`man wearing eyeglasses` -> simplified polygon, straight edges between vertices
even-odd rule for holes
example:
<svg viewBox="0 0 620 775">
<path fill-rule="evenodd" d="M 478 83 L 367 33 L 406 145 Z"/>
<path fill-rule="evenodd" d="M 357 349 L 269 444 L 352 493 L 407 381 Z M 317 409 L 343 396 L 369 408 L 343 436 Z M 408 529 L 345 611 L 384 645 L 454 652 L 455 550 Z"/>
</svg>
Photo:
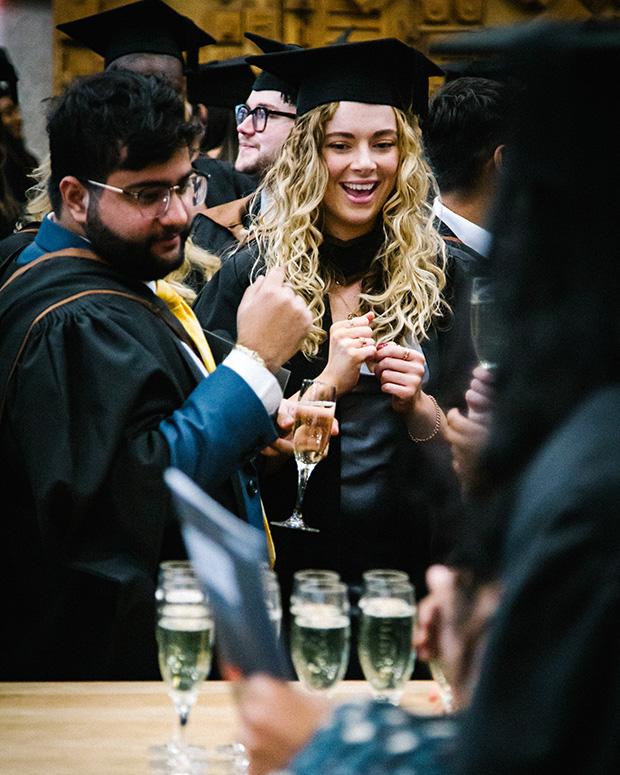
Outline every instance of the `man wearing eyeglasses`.
<svg viewBox="0 0 620 775">
<path fill-rule="evenodd" d="M 157 679 L 158 673 L 154 635 L 154 592 L 158 562 L 183 555 L 182 542 L 161 473 L 168 466 L 178 467 L 219 500 L 261 530 L 264 520 L 257 486 L 244 463 L 278 437 L 272 419 L 283 395 L 273 373 L 293 354 L 311 326 L 311 316 L 304 302 L 273 273 L 250 289 L 240 307 L 237 345 L 216 369 L 197 322 L 170 289 L 165 303 L 153 287 L 181 263 L 192 208 L 205 199 L 206 183 L 191 167 L 189 150 L 195 138 L 196 126 L 185 122 L 183 102 L 164 80 L 118 69 L 77 81 L 53 105 L 48 120 L 51 160 L 50 195 L 53 211 L 43 222 L 34 241 L 13 260 L 0 286 L 0 480 L 4 501 L 0 532 L 0 579 L 11 635 L 0 642 L 0 680 Z"/>
<path fill-rule="evenodd" d="M 239 150 L 235 163 L 235 171 L 255 175 L 260 181 L 272 166 L 293 127 L 296 116 L 296 89 L 281 78 L 263 71 L 256 79 L 246 102 L 235 107 Z M 245 234 L 253 215 L 259 212 L 262 202 L 258 199 L 251 205 L 253 194 L 198 212 L 194 221 L 191 234 L 193 242 L 200 247 L 224 259 L 227 253 Z M 245 33 L 245 37 L 251 40 L 264 52 L 280 51 L 301 48 L 292 44 L 286 44 L 252 33 Z"/>
</svg>

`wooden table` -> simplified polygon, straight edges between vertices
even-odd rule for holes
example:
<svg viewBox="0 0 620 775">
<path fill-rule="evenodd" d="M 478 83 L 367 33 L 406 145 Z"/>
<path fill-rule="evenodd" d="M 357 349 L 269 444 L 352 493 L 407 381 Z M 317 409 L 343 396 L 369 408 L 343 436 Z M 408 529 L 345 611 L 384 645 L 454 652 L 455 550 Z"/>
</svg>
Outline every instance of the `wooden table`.
<svg viewBox="0 0 620 775">
<path fill-rule="evenodd" d="M 163 744 L 170 738 L 175 722 L 173 707 L 162 682 L 100 682 L 94 683 L 50 682 L 46 683 L 0 683 L 0 773 L 15 775 L 62 775 L 69 773 L 83 775 L 129 775 L 150 773 L 149 746 Z M 236 715 L 228 683 L 221 681 L 206 681 L 202 689 L 187 728 L 187 741 L 209 747 L 235 741 Z M 401 704 L 414 713 L 442 713 L 435 685 L 432 681 L 414 681 L 409 683 Z M 369 695 L 368 685 L 361 681 L 343 682 L 336 690 L 334 700 L 338 702 Z"/>
</svg>

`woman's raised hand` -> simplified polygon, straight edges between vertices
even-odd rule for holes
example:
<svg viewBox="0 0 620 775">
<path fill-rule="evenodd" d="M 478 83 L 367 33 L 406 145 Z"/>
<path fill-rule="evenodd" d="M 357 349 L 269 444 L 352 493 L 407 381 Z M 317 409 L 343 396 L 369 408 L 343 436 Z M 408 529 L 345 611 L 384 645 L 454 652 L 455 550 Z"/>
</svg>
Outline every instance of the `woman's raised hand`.
<svg viewBox="0 0 620 775">
<path fill-rule="evenodd" d="M 395 411 L 402 413 L 409 413 L 415 411 L 415 405 L 421 393 L 421 387 L 425 369 L 425 358 L 421 352 L 390 342 L 377 345 L 376 362 L 374 368 L 375 376 L 379 379 L 382 391 L 392 396 L 392 405 Z"/>
<path fill-rule="evenodd" d="M 333 323 L 330 329 L 330 335 L 329 356 L 326 368 L 317 379 L 335 385 L 338 397 L 350 391 L 358 382 L 361 365 L 366 361 L 374 361 L 377 353 L 371 325 L 375 313 L 369 312 L 364 315 L 350 319 L 343 320 Z"/>
</svg>

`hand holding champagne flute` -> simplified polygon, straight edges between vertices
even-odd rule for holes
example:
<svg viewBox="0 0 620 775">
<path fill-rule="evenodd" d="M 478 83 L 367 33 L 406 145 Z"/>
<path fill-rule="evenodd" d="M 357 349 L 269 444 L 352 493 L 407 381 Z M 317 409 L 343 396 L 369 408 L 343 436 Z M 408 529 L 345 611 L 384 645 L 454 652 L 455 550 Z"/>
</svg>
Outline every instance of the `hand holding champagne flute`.
<svg viewBox="0 0 620 775">
<path fill-rule="evenodd" d="M 301 506 L 309 477 L 315 467 L 327 454 L 335 412 L 336 391 L 335 386 L 313 380 L 304 380 L 300 390 L 293 433 L 293 444 L 298 473 L 298 483 L 296 503 L 293 513 L 286 521 L 271 523 L 277 526 L 304 530 L 312 532 L 319 532 L 317 529 L 307 526 L 302 517 Z"/>
</svg>

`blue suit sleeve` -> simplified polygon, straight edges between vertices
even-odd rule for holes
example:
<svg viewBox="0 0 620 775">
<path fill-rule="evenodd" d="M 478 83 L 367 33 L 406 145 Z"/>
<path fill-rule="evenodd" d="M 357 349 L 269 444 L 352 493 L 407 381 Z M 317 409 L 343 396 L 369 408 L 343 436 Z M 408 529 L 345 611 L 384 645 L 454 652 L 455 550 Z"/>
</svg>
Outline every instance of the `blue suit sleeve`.
<svg viewBox="0 0 620 775">
<path fill-rule="evenodd" d="M 179 409 L 158 426 L 169 447 L 171 465 L 180 469 L 206 489 L 217 487 L 241 466 L 243 462 L 272 442 L 277 435 L 272 421 L 260 400 L 245 381 L 232 370 L 220 365 L 209 377 L 202 380 Z"/>
</svg>

